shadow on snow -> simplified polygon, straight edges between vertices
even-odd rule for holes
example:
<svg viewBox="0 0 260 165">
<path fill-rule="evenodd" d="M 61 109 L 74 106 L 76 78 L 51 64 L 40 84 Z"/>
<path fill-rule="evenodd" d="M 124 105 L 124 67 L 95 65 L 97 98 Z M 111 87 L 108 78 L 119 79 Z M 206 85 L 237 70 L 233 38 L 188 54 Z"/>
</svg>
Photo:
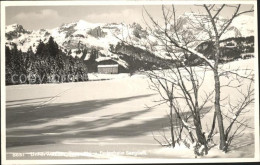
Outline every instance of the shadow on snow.
<svg viewBox="0 0 260 165">
<path fill-rule="evenodd" d="M 129 101 L 133 99 L 138 99 L 151 96 L 152 95 L 140 95 L 138 96 L 114 99 L 100 100 L 94 100 L 75 103 L 62 104 L 47 106 L 35 110 L 36 106 L 26 106 L 11 108 L 7 108 L 6 115 L 7 133 L 7 148 L 11 147 L 35 145 L 39 145 L 59 143 L 64 140 L 69 139 L 81 139 L 107 137 L 118 137 L 122 138 L 133 137 L 156 131 L 160 131 L 169 125 L 168 115 L 161 118 L 155 118 L 139 123 L 135 123 L 122 126 L 103 129 L 103 127 L 123 121 L 130 120 L 134 122 L 133 118 L 146 113 L 150 111 L 146 109 L 138 111 L 126 112 L 125 114 L 122 108 L 122 113 L 113 115 L 102 116 L 102 118 L 90 121 L 78 121 L 68 125 L 54 125 L 46 126 L 40 129 L 31 129 L 33 128 L 24 129 L 8 130 L 8 129 L 20 126 L 28 126 L 47 123 L 56 119 L 65 119 L 76 115 L 85 114 L 98 110 L 109 105 Z M 98 128 L 103 130 L 94 130 Z"/>
</svg>

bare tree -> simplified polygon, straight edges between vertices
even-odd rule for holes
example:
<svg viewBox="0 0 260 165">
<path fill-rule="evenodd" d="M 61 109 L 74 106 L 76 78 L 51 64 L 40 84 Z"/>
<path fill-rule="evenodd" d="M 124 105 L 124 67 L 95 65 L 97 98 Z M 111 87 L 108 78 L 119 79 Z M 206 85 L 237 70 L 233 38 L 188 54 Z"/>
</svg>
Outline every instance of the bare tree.
<svg viewBox="0 0 260 165">
<path fill-rule="evenodd" d="M 225 146 L 224 151 L 227 152 L 232 143 L 235 138 L 239 138 L 244 132 L 246 128 L 254 129 L 248 125 L 250 124 L 248 124 L 250 120 L 245 116 L 251 109 L 250 105 L 255 102 L 254 101 L 254 77 L 253 70 L 249 69 L 236 69 L 232 70 L 228 69 L 224 69 L 220 67 L 220 75 L 219 73 L 220 78 L 223 77 L 227 78 L 228 76 L 228 80 L 226 84 L 221 85 L 221 88 L 234 88 L 237 94 L 235 99 L 230 99 L 231 95 L 230 94 L 225 97 L 225 98 L 221 100 L 221 104 L 222 106 L 225 110 L 225 112 L 222 112 L 222 117 L 228 121 L 227 127 L 226 127 L 224 132 L 225 140 Z M 233 95 L 235 94 L 234 92 Z"/>
<path fill-rule="evenodd" d="M 215 113 L 211 132 L 214 130 L 215 124 L 215 120 L 217 117 L 219 131 L 220 135 L 220 149 L 226 151 L 227 145 L 228 145 L 227 140 L 228 133 L 230 129 L 230 125 L 225 133 L 223 122 L 223 117 L 221 109 L 221 103 L 220 88 L 221 90 L 220 81 L 219 67 L 220 53 L 220 40 L 223 35 L 229 29 L 232 22 L 235 18 L 244 13 L 253 12 L 253 7 L 249 10 L 244 11 L 240 11 L 241 5 L 224 5 L 205 5 L 201 6 L 206 10 L 206 14 L 199 14 L 200 20 L 197 20 L 196 24 L 193 25 L 196 30 L 200 29 L 199 33 L 203 32 L 209 36 L 205 40 L 201 41 L 198 38 L 192 37 L 189 39 L 185 38 L 185 35 L 183 30 L 179 28 L 178 23 L 179 23 L 175 15 L 175 9 L 173 5 L 171 10 L 163 6 L 162 9 L 164 21 L 164 26 L 160 26 L 149 13 L 145 10 L 148 16 L 150 21 L 155 29 L 160 32 L 155 35 L 167 48 L 171 47 L 172 51 L 177 48 L 183 50 L 183 54 L 187 53 L 195 55 L 206 63 L 214 73 L 214 77 L 215 83 L 214 87 L 215 93 L 215 103 L 214 101 Z M 216 50 L 213 61 L 208 59 L 205 55 L 195 50 L 192 46 L 195 43 L 199 42 L 212 41 Z M 234 12 L 231 17 L 225 21 L 220 25 L 219 16 L 221 12 L 225 8 L 234 8 Z M 251 102 L 252 99 L 250 99 L 245 102 Z M 209 138 L 213 134 L 210 132 Z M 249 92 L 248 95 L 251 95 L 252 92 Z M 194 92 L 196 93 L 196 87 Z M 244 96 L 247 98 L 247 95 Z"/>
<path fill-rule="evenodd" d="M 146 73 L 151 81 L 150 88 L 158 92 L 161 97 L 161 103 L 168 103 L 169 109 L 170 132 L 171 134 L 171 144 L 173 148 L 175 143 L 182 140 L 182 133 L 187 133 L 189 139 L 193 144 L 195 141 L 197 148 L 204 147 L 204 153 L 207 154 L 208 150 L 208 141 L 202 128 L 202 124 L 201 120 L 205 113 L 209 112 L 211 108 L 207 109 L 206 110 L 205 106 L 209 101 L 212 98 L 213 92 L 205 93 L 205 97 L 199 100 L 199 92 L 200 88 L 203 83 L 206 74 L 207 67 L 201 68 L 202 75 L 196 74 L 195 67 L 185 66 L 173 66 L 167 70 L 147 71 Z M 197 153 L 198 156 L 203 153 Z M 177 136 L 177 138 L 174 137 Z"/>
<path fill-rule="evenodd" d="M 194 14 L 195 18 L 191 20 L 190 31 L 182 28 L 182 24 L 181 20 L 177 19 L 176 12 L 174 5 L 170 7 L 162 6 L 163 25 L 159 24 L 149 13 L 144 7 L 145 14 L 148 18 L 149 24 L 145 18 L 144 20 L 151 34 L 159 43 L 153 45 L 153 41 L 147 41 L 143 46 L 147 48 L 147 51 L 153 51 L 158 54 L 162 52 L 167 53 L 174 63 L 164 63 L 169 68 L 165 70 L 150 71 L 146 72 L 152 83 L 151 88 L 157 91 L 160 95 L 162 99 L 161 101 L 167 103 L 169 107 L 169 114 L 171 134 L 171 144 L 174 148 L 175 142 L 182 137 L 180 136 L 184 133 L 183 128 L 188 132 L 189 137 L 192 142 L 196 142 L 196 146 L 204 151 L 196 154 L 207 154 L 210 147 L 208 143 L 212 140 L 217 120 L 218 130 L 220 137 L 220 141 L 219 148 L 226 152 L 235 136 L 240 135 L 243 130 L 249 127 L 244 119 L 239 119 L 245 113 L 247 108 L 254 100 L 253 96 L 254 90 L 252 85 L 253 83 L 252 73 L 248 73 L 244 77 L 237 73 L 238 70 L 228 71 L 219 67 L 221 54 L 220 49 L 220 42 L 223 35 L 231 28 L 231 24 L 235 18 L 242 14 L 253 12 L 253 8 L 245 11 L 240 11 L 241 5 L 201 5 L 199 6 L 206 11 L 203 13 Z M 249 80 L 247 91 L 242 91 L 238 90 L 242 97 L 238 102 L 234 103 L 233 100 L 228 102 L 229 108 L 229 114 L 225 114 L 222 110 L 223 102 L 227 98 L 222 98 L 220 93 L 222 87 L 236 88 L 242 86 L 243 79 Z M 202 127 L 203 109 L 210 101 L 214 94 L 214 113 L 210 130 L 207 137 Z M 213 60 L 204 55 L 195 49 L 199 44 L 207 41 L 213 42 L 214 48 Z M 201 99 L 202 95 L 201 89 L 205 76 L 209 72 L 213 73 L 214 81 L 214 87 L 212 92 L 204 92 L 204 99 Z M 192 55 L 204 61 L 204 66 L 191 67 L 189 61 L 185 63 L 183 57 L 188 57 Z M 220 21 L 220 15 L 224 8 L 229 8 L 233 12 L 230 18 Z M 234 75 L 235 77 L 229 79 L 227 84 L 221 86 L 221 76 Z M 178 119 L 179 123 L 179 128 L 176 132 L 173 123 Z M 224 127 L 224 119 L 229 121 L 227 128 Z M 239 85 L 232 86 L 233 81 L 237 81 Z M 202 75 L 197 73 L 196 69 L 201 69 Z M 129 42 L 121 40 L 127 44 L 133 45 L 133 42 Z M 200 35 L 192 35 L 192 30 Z M 182 115 L 188 111 L 190 115 Z"/>
<path fill-rule="evenodd" d="M 224 129 L 222 113 L 221 114 L 220 94 L 220 90 L 221 86 L 220 85 L 219 72 L 218 65 L 219 67 L 220 51 L 220 40 L 222 36 L 230 26 L 233 20 L 240 15 L 245 13 L 252 12 L 253 12 L 253 7 L 249 10 L 245 11 L 240 11 L 240 9 L 241 5 L 236 5 L 232 6 L 223 4 L 220 7 L 212 5 L 203 5 L 205 9 L 207 12 L 209 20 L 210 21 L 212 26 L 213 26 L 214 32 L 213 40 L 215 44 L 216 52 L 214 61 L 214 65 L 213 69 L 215 82 L 215 110 L 218 121 L 218 125 L 220 134 L 220 149 L 225 150 L 226 150 L 226 141 Z M 227 20 L 224 24 L 219 27 L 221 28 L 217 28 L 218 18 L 218 17 L 221 12 L 225 7 L 234 8 L 235 8 L 235 10 L 231 18 Z"/>
</svg>

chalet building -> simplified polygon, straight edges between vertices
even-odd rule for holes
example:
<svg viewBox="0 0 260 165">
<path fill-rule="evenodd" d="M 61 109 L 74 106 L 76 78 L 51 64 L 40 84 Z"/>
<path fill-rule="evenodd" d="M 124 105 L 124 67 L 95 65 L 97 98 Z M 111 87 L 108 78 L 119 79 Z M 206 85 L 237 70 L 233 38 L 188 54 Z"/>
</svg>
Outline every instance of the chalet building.
<svg viewBox="0 0 260 165">
<path fill-rule="evenodd" d="M 237 43 L 235 42 L 231 42 L 233 41 L 229 42 L 224 46 L 227 48 L 236 48 L 237 47 Z"/>
<path fill-rule="evenodd" d="M 241 56 L 243 59 L 254 58 L 254 53 L 242 53 Z"/>
<path fill-rule="evenodd" d="M 104 65 L 99 65 L 97 66 L 98 70 L 98 73 L 107 74 L 115 74 L 119 73 L 119 68 L 118 70 L 119 66 L 118 64 L 112 64 L 108 65 L 110 64 L 106 64 Z"/>
<path fill-rule="evenodd" d="M 112 59 L 106 59 L 108 60 L 103 60 L 98 62 L 97 65 L 97 72 L 100 73 L 112 74 L 123 73 L 128 73 L 129 71 L 121 65 L 119 64 L 118 63 L 118 62 Z"/>
</svg>

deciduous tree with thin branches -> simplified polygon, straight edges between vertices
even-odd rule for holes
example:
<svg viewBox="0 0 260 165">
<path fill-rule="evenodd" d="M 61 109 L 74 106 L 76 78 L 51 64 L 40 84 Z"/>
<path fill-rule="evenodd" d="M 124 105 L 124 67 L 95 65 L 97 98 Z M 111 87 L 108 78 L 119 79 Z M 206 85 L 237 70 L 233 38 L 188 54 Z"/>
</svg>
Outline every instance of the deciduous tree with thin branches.
<svg viewBox="0 0 260 165">
<path fill-rule="evenodd" d="M 240 74 L 241 69 L 229 70 L 220 66 L 220 59 L 221 55 L 220 46 L 220 42 L 224 34 L 229 30 L 233 28 L 231 25 L 234 19 L 243 14 L 253 12 L 253 6 L 250 10 L 241 11 L 241 5 L 222 5 L 207 4 L 198 6 L 205 11 L 193 15 L 195 16 L 190 25 L 191 30 L 183 29 L 181 20 L 177 19 L 175 6 L 162 6 L 163 24 L 159 24 L 151 14 L 144 8 L 144 21 L 152 36 L 157 40 L 159 44 L 153 44 L 153 42 L 148 40 L 143 45 L 149 51 L 159 49 L 168 54 L 176 63 L 172 63 L 164 62 L 168 69 L 162 70 L 155 70 L 145 71 L 151 82 L 151 89 L 157 91 L 161 97 L 161 102 L 168 103 L 171 140 L 165 140 L 173 147 L 182 138 L 182 134 L 187 133 L 187 137 L 195 144 L 197 155 L 207 154 L 210 147 L 210 143 L 216 133 L 216 120 L 217 122 L 219 137 L 219 149 L 227 152 L 233 139 L 242 133 L 245 128 L 249 128 L 247 121 L 243 118 L 243 114 L 247 112 L 248 106 L 254 102 L 254 90 L 253 86 L 254 80 L 254 75 L 252 71 L 245 70 L 246 74 Z M 210 129 L 206 137 L 202 123 L 202 119 L 206 112 L 202 112 L 212 99 L 214 112 Z M 201 42 L 213 42 L 214 48 L 213 61 L 205 55 L 195 49 Z M 221 88 L 236 88 L 241 97 L 237 102 L 231 100 L 229 96 L 223 98 L 221 94 Z M 205 74 L 212 73 L 214 80 L 214 84 L 207 84 L 213 86 L 213 91 L 202 91 L 200 87 L 204 84 Z M 203 66 L 192 67 L 188 62 L 184 63 L 184 58 L 192 55 L 203 61 Z M 228 9 L 233 12 L 229 18 L 220 20 L 220 16 L 223 11 Z M 227 77 L 227 84 L 220 83 L 222 77 Z M 247 85 L 246 92 L 239 89 L 243 85 Z M 122 40 L 125 43 L 134 46 L 133 42 Z M 179 127 L 173 125 L 177 120 Z M 224 120 L 228 121 L 228 125 L 224 125 Z M 190 32 L 194 30 L 197 34 Z M 188 111 L 188 115 L 183 115 Z M 224 108 L 228 113 L 224 112 Z M 159 50 L 154 53 L 159 53 Z M 202 74 L 199 74 L 199 69 Z"/>
</svg>

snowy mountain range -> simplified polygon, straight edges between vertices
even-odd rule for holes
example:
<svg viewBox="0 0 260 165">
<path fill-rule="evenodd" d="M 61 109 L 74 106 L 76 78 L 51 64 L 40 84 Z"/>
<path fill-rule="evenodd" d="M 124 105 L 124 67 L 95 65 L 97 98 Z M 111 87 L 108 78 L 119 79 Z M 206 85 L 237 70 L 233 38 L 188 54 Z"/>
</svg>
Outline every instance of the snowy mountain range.
<svg viewBox="0 0 260 165">
<path fill-rule="evenodd" d="M 100 61 L 113 58 L 117 59 L 116 61 L 123 66 L 127 67 L 127 63 L 119 58 L 117 54 L 111 53 L 110 49 L 111 45 L 115 47 L 121 40 L 126 40 L 131 42 L 140 49 L 149 50 L 149 46 L 158 44 L 156 38 L 152 35 L 152 31 L 136 23 L 131 24 L 117 23 L 90 23 L 80 19 L 79 21 L 62 25 L 53 29 L 43 29 L 31 31 L 24 29 L 22 25 L 14 24 L 6 26 L 5 30 L 6 38 L 6 45 L 9 46 L 13 43 L 17 44 L 18 49 L 20 49 L 24 52 L 28 50 L 29 46 L 35 52 L 40 40 L 46 43 L 51 35 L 63 51 L 74 57 L 81 57 L 83 54 L 81 50 L 88 48 L 98 50 L 100 55 L 95 61 Z M 252 16 L 242 15 L 234 20 L 227 32 L 223 35 L 222 39 L 226 39 L 232 37 L 245 37 L 254 35 L 254 24 Z M 186 13 L 178 18 L 180 28 L 186 31 L 189 31 L 188 35 L 194 36 L 199 39 L 204 39 L 208 35 L 201 31 L 194 31 L 191 25 L 202 19 L 193 13 Z M 154 55 L 164 59 L 171 58 L 163 54 L 165 54 L 162 49 L 151 49 L 150 50 Z M 225 22 L 225 18 L 219 18 L 219 26 Z M 83 60 L 88 60 L 91 53 L 87 54 Z"/>
</svg>

